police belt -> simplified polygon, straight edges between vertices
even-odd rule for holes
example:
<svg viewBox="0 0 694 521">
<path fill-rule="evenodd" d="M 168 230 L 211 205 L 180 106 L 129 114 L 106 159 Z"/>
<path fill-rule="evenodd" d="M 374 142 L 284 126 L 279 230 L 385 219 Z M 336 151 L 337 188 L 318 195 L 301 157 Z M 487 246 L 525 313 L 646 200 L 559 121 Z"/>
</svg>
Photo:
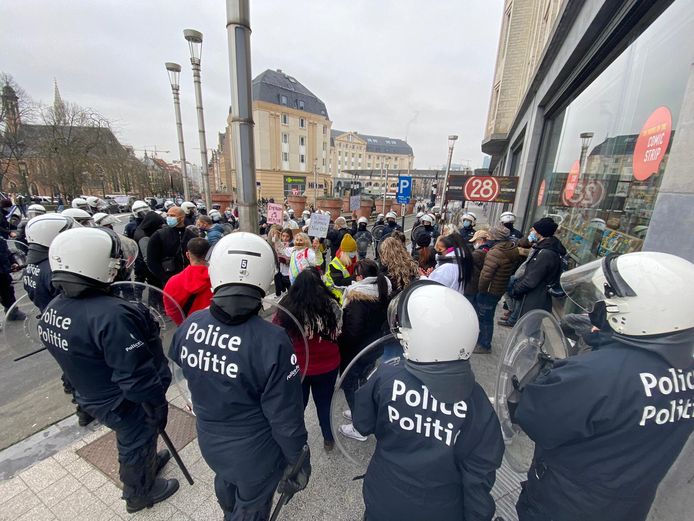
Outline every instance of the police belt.
<svg viewBox="0 0 694 521">
<path fill-rule="evenodd" d="M 264 418 L 259 421 L 250 421 L 247 419 L 241 419 L 230 421 L 225 421 L 205 420 L 197 416 L 197 427 L 199 431 L 217 436 L 227 436 L 240 439 L 265 435 L 272 436 L 272 431 L 269 423 Z"/>
</svg>

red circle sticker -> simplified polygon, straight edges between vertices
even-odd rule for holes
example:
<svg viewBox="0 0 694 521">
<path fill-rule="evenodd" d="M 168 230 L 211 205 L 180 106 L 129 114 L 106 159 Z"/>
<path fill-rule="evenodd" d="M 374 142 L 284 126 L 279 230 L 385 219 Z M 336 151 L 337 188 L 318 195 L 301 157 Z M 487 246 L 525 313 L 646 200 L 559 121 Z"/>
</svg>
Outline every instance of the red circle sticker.
<svg viewBox="0 0 694 521">
<path fill-rule="evenodd" d="M 572 165 L 569 171 L 563 193 L 563 197 L 570 201 L 573 198 L 577 187 L 580 175 L 580 163 L 577 159 Z"/>
<path fill-rule="evenodd" d="M 546 182 L 547 181 L 543 180 L 540 186 L 538 191 L 537 202 L 537 206 L 541 206 L 543 201 L 546 187 Z"/>
<path fill-rule="evenodd" d="M 672 122 L 672 117 L 669 109 L 665 106 L 661 106 L 654 111 L 645 122 L 638 137 L 634 148 L 633 159 L 633 174 L 635 178 L 640 181 L 644 181 L 657 172 L 667 150 L 671 138 Z"/>
<path fill-rule="evenodd" d="M 500 194 L 500 184 L 496 178 L 489 176 L 472 176 L 465 182 L 464 189 L 464 198 L 469 201 L 486 202 L 491 202 Z"/>
</svg>

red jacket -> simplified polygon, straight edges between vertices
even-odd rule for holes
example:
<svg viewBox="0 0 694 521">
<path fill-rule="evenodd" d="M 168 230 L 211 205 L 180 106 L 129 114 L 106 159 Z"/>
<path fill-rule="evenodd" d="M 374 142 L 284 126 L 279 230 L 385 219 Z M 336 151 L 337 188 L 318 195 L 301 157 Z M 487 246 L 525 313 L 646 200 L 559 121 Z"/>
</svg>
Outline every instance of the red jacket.
<svg viewBox="0 0 694 521">
<path fill-rule="evenodd" d="M 184 312 L 186 312 L 185 307 L 191 297 L 195 296 L 187 311 L 186 316 L 194 312 L 209 307 L 213 295 L 207 266 L 196 266 L 190 265 L 181 272 L 171 277 L 166 284 L 163 291 L 173 298 Z M 178 326 L 185 318 L 181 316 L 179 311 L 169 299 L 164 299 L 166 313 Z"/>
<path fill-rule="evenodd" d="M 340 364 L 340 358 L 339 349 L 336 343 L 323 339 L 318 335 L 314 335 L 314 337 L 308 340 L 309 358 L 308 370 L 306 371 L 306 375 L 311 376 L 325 374 L 338 368 Z M 303 339 L 292 338 L 295 352 L 297 356 L 297 363 L 303 376 L 305 369 L 305 354 L 306 348 Z"/>
</svg>

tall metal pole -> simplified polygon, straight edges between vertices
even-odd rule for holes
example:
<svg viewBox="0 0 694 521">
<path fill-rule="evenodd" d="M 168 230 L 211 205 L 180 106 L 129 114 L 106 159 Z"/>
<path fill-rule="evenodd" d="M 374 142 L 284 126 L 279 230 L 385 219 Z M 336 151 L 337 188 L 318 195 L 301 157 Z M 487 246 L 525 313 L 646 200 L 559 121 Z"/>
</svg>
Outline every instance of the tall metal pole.
<svg viewBox="0 0 694 521">
<path fill-rule="evenodd" d="M 318 189 L 317 184 L 318 186 L 317 179 L 317 158 L 314 159 L 313 168 L 314 185 L 314 189 L 313 206 L 315 212 L 317 208 L 317 191 Z"/>
<path fill-rule="evenodd" d="M 446 200 L 448 185 L 449 176 L 452 160 L 453 151 L 455 143 L 458 138 L 455 134 L 448 137 L 449 143 L 449 150 L 447 163 L 443 186 L 442 188 L 441 209 L 441 214 L 445 221 L 447 219 L 446 210 Z"/>
<path fill-rule="evenodd" d="M 169 75 L 173 95 L 177 132 L 179 148 L 179 153 L 182 176 L 184 195 L 185 200 L 190 200 L 188 181 L 187 168 L 181 117 L 179 89 L 180 89 L 178 79 L 181 69 L 180 65 L 175 63 L 167 62 L 165 65 Z"/>
<path fill-rule="evenodd" d="M 195 91 L 197 117 L 199 136 L 202 171 L 202 187 L 205 204 L 209 211 L 211 207 L 208 161 L 204 118 L 201 85 L 201 57 L 202 33 L 191 29 L 188 29 L 184 31 L 184 37 L 189 43 L 191 51 L 191 62 Z"/>
<path fill-rule="evenodd" d="M 250 43 L 250 23 L 249 0 L 226 0 L 227 29 L 229 52 L 229 66 L 231 90 L 231 125 L 232 155 L 235 161 L 237 184 L 237 200 L 241 230 L 255 233 L 259 232 L 256 187 L 256 170 L 254 152 L 254 126 L 252 110 Z"/>
</svg>

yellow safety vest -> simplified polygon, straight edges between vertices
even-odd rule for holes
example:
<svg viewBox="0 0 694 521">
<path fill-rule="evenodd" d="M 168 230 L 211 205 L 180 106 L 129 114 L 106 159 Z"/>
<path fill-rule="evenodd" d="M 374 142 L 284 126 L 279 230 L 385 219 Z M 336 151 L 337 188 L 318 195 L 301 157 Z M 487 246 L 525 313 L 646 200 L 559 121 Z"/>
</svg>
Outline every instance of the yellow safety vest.
<svg viewBox="0 0 694 521">
<path fill-rule="evenodd" d="M 341 271 L 344 277 L 349 277 L 349 273 L 347 269 L 336 256 L 329 264 L 325 274 L 323 280 L 327 288 L 337 297 L 338 301 L 342 304 L 342 295 L 344 288 L 342 287 L 336 286 L 334 282 L 330 273 L 330 268 L 331 266 L 340 271 Z"/>
</svg>

